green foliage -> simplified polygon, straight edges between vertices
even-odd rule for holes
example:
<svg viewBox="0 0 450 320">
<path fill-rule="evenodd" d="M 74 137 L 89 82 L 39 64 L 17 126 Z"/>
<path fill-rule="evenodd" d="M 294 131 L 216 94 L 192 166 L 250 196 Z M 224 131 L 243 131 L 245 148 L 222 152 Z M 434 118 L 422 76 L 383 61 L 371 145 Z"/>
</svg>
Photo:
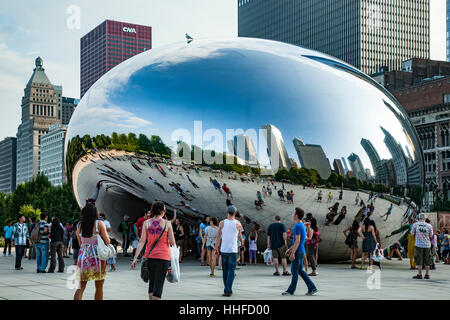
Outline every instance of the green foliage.
<svg viewBox="0 0 450 320">
<path fill-rule="evenodd" d="M 41 211 L 39 208 L 34 209 L 32 205 L 22 205 L 20 208 L 19 213 L 23 215 L 27 218 L 30 219 L 34 217 L 35 218 L 39 220 L 40 219 Z"/>
<path fill-rule="evenodd" d="M 47 213 L 51 217 L 57 216 L 63 221 L 78 218 L 80 210 L 71 188 L 69 184 L 57 187 L 51 185 L 46 176 L 39 174 L 36 178 L 29 182 L 18 185 L 14 193 L 8 195 L 0 193 L 0 223 L 3 227 L 9 219 L 15 221 L 19 212 L 30 218 L 33 216 L 40 215 L 41 212 Z"/>
<path fill-rule="evenodd" d="M 448 200 L 442 199 L 433 204 L 432 208 L 431 206 L 431 211 L 434 212 L 443 212 L 450 211 L 450 201 Z"/>
</svg>

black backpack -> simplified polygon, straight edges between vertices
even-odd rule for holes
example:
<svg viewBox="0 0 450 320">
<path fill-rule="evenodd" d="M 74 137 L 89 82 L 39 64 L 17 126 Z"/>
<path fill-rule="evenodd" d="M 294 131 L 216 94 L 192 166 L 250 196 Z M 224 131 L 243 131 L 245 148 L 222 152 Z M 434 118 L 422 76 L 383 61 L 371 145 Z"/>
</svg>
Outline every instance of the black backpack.
<svg viewBox="0 0 450 320">
<path fill-rule="evenodd" d="M 117 230 L 118 230 L 119 233 L 123 233 L 124 229 L 123 231 L 123 225 L 124 224 L 120 223 Z"/>
<path fill-rule="evenodd" d="M 352 246 L 354 242 L 353 232 L 351 229 L 347 236 L 345 240 L 345 244 L 350 247 L 351 246 Z"/>
</svg>

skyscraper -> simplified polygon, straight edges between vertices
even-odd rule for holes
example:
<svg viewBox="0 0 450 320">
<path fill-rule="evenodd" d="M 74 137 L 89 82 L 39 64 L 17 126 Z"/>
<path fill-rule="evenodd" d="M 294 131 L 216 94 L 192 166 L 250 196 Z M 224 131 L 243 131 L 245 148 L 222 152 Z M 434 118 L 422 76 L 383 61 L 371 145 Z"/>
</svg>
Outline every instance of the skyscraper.
<svg viewBox="0 0 450 320">
<path fill-rule="evenodd" d="M 328 179 L 331 173 L 330 165 L 325 153 L 320 145 L 305 144 L 301 139 L 296 137 L 293 141 L 294 147 L 297 153 L 299 159 L 300 165 L 303 168 L 313 169 L 317 170 L 322 179 Z"/>
<path fill-rule="evenodd" d="M 446 30 L 447 28 L 446 37 L 447 35 L 446 47 L 447 61 L 450 61 L 450 0 L 447 0 L 447 4 L 446 9 L 447 7 L 446 16 Z"/>
<path fill-rule="evenodd" d="M 355 177 L 360 180 L 363 181 L 367 180 L 366 174 L 364 168 L 360 159 L 358 155 L 354 153 L 352 153 L 348 158 L 350 166 Z"/>
<path fill-rule="evenodd" d="M 365 151 L 368 156 L 371 163 L 374 171 L 375 179 L 376 183 L 381 183 L 387 185 L 388 183 L 387 167 L 383 164 L 381 160 L 377 151 L 373 145 L 369 140 L 363 138 L 362 140 L 361 138 L 361 144 Z"/>
<path fill-rule="evenodd" d="M 41 137 L 40 158 L 41 156 L 39 167 L 40 173 L 47 176 L 51 184 L 55 186 L 63 185 L 66 181 L 64 154 L 64 145 L 67 128 L 66 126 L 62 126 L 57 123 L 49 127 L 49 133 Z"/>
<path fill-rule="evenodd" d="M 228 140 L 228 147 L 230 152 L 234 155 L 243 160 L 246 165 L 252 165 L 254 166 L 258 164 L 256 150 L 252 141 L 251 138 L 245 135 L 237 135 L 233 137 L 233 140 Z"/>
<path fill-rule="evenodd" d="M 284 143 L 282 135 L 279 129 L 272 125 L 268 124 L 266 125 L 262 125 L 263 133 L 266 140 L 268 157 L 269 157 L 272 169 L 276 171 L 280 168 L 284 168 L 290 170 L 291 167 L 288 154 Z"/>
<path fill-rule="evenodd" d="M 66 97 L 62 97 L 61 113 L 60 118 L 62 126 L 63 125 L 68 125 L 70 121 L 70 119 L 79 101 L 79 99 L 72 98 Z"/>
<path fill-rule="evenodd" d="M 46 76 L 43 66 L 43 61 L 39 56 L 35 61 L 35 68 L 32 75 L 25 88 L 21 106 L 22 112 L 21 123 L 19 126 L 17 134 L 17 154 L 16 183 L 19 184 L 23 182 L 29 181 L 39 173 L 40 149 L 41 137 L 48 132 L 49 127 L 55 123 L 59 123 L 58 114 L 60 111 L 60 102 L 62 99 L 62 87 L 53 85 Z"/>
<path fill-rule="evenodd" d="M 346 173 L 341 160 L 339 159 L 334 159 L 333 164 L 334 171 L 339 175 L 344 176 L 345 176 L 345 172 Z"/>
<path fill-rule="evenodd" d="M 429 58 L 430 44 L 429 18 L 430 8 L 430 0 L 403 1 L 342 0 L 238 0 L 238 36 L 261 38 L 280 41 L 310 48 L 326 53 L 343 60 L 369 74 L 377 71 L 383 66 L 387 66 L 391 69 L 398 69 L 402 61 L 412 57 Z"/>
<path fill-rule="evenodd" d="M 404 153 L 401 146 L 389 132 L 382 127 L 380 127 L 385 135 L 384 142 L 390 153 L 391 154 L 394 165 L 396 177 L 396 181 L 397 185 L 406 185 L 408 181 L 407 182 L 408 176 L 408 171 L 405 154 Z"/>
<path fill-rule="evenodd" d="M 110 20 L 106 20 L 99 25 L 80 39 L 80 53 L 81 58 L 80 71 L 80 97 L 82 97 L 95 82 L 104 74 L 118 64 L 127 59 L 137 54 L 152 48 L 152 27 Z"/>
<path fill-rule="evenodd" d="M 343 164 L 345 171 L 346 174 L 349 170 L 346 160 L 344 157 L 341 157 L 341 160 Z"/>
<path fill-rule="evenodd" d="M 14 137 L 8 137 L 1 141 L 0 142 L 0 192 L 9 193 L 14 191 L 16 187 L 16 165 L 17 143 L 17 139 Z"/>
</svg>

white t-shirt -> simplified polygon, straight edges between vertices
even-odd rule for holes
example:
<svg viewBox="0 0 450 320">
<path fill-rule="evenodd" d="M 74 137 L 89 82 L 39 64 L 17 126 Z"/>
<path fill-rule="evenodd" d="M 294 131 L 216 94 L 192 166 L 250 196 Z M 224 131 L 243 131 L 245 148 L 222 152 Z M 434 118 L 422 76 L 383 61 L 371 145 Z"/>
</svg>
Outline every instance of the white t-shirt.
<svg viewBox="0 0 450 320">
<path fill-rule="evenodd" d="M 224 225 L 222 229 L 221 242 L 221 247 L 220 251 L 224 253 L 238 253 L 238 248 L 237 243 L 238 233 L 237 225 L 238 221 L 237 220 L 233 220 L 225 219 L 224 221 Z"/>
<path fill-rule="evenodd" d="M 111 228 L 110 222 L 107 220 L 103 220 L 103 222 L 105 225 L 106 229 Z"/>
</svg>

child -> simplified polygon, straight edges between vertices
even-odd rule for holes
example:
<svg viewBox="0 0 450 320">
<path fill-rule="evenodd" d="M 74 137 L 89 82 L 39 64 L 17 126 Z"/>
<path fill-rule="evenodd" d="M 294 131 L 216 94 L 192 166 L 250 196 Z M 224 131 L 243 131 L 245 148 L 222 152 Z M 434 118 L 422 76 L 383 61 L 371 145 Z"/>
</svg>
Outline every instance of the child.
<svg viewBox="0 0 450 320">
<path fill-rule="evenodd" d="M 256 260 L 257 244 L 257 234 L 254 230 L 250 236 L 249 247 L 249 264 L 252 264 L 252 259 L 254 262 L 254 264 L 256 264 Z"/>
<path fill-rule="evenodd" d="M 245 242 L 246 238 L 242 233 L 242 239 L 243 239 L 242 244 L 239 238 L 238 236 L 238 250 L 239 250 L 237 262 L 238 262 L 238 266 L 243 266 L 247 265 L 245 263 L 244 255 L 245 249 Z"/>
</svg>

